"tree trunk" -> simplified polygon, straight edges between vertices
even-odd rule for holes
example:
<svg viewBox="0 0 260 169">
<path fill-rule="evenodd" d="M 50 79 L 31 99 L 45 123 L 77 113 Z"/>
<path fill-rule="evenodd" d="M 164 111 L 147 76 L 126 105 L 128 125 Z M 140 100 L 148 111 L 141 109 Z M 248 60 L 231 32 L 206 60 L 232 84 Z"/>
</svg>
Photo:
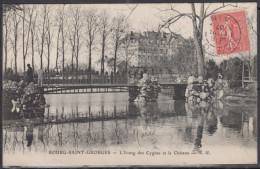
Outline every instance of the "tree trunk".
<svg viewBox="0 0 260 169">
<path fill-rule="evenodd" d="M 76 83 L 78 83 L 78 57 L 76 57 Z"/>
<path fill-rule="evenodd" d="M 23 34 L 23 41 L 22 39 L 23 43 L 23 61 L 24 73 L 25 75 L 26 68 L 25 63 L 26 65 L 25 60 L 25 52 L 24 48 L 25 50 L 24 45 L 25 47 L 24 40 L 24 35 L 25 37 L 24 33 L 25 29 L 24 31 L 24 27 L 25 13 L 25 8 L 23 11 L 23 24 L 22 22 L 23 26 L 23 31 L 22 36 Z"/>
<path fill-rule="evenodd" d="M 49 74 L 50 64 L 50 44 L 48 44 L 48 50 L 47 48 L 48 52 L 48 56 L 47 60 L 48 58 L 47 63 L 48 61 L 47 66 L 47 70 Z"/>
<path fill-rule="evenodd" d="M 242 73 L 242 88 L 244 88 L 244 62 L 243 60 Z"/>
<path fill-rule="evenodd" d="M 64 75 L 65 71 L 64 73 L 65 65 L 65 43 L 64 34 L 63 25 L 62 28 L 62 64 L 63 78 L 64 80 Z"/>
<path fill-rule="evenodd" d="M 101 75 L 104 75 L 104 64 L 105 50 L 105 38 L 104 33 L 103 31 L 102 44 L 102 51 L 101 64 Z"/>
<path fill-rule="evenodd" d="M 114 58 L 114 84 L 116 84 L 116 67 L 117 63 L 116 65 L 117 61 L 117 52 L 118 44 L 118 40 L 116 39 L 115 49 Z"/>
<path fill-rule="evenodd" d="M 31 45 L 32 49 L 31 47 L 32 50 L 32 68 L 34 73 L 34 40 L 33 29 L 31 29 L 31 38 L 32 42 L 31 40 L 32 46 Z"/>
<path fill-rule="evenodd" d="M 6 30 L 5 35 L 5 64 L 4 71 L 6 74 L 7 68 L 7 58 L 8 46 L 7 42 L 8 44 L 8 33 L 7 22 L 5 25 L 5 32 Z"/>
<path fill-rule="evenodd" d="M 58 35 L 57 40 L 57 44 L 56 57 L 56 70 L 58 73 L 58 65 L 59 51 L 59 42 L 60 28 L 61 28 L 59 25 Z"/>
<path fill-rule="evenodd" d="M 249 52 L 249 78 L 251 81 L 251 62 L 250 49 Z"/>
<path fill-rule="evenodd" d="M 201 18 L 199 22 L 199 26 L 197 26 L 196 15 L 196 13 L 194 3 L 191 4 L 192 12 L 192 17 L 193 29 L 194 41 L 196 50 L 196 54 L 198 66 L 198 76 L 203 76 L 204 78 L 204 56 L 202 44 L 202 40 L 203 26 L 203 21 L 204 5 L 202 2 L 201 7 L 201 11 L 200 18 Z"/>
<path fill-rule="evenodd" d="M 196 49 L 196 54 L 198 66 L 198 76 L 200 76 L 204 77 L 204 60 L 202 46 L 202 42 L 201 42 L 196 38 L 194 38 L 195 45 Z"/>
<path fill-rule="evenodd" d="M 17 36 L 18 36 L 16 33 L 15 37 L 16 35 L 15 40 L 15 72 L 17 75 Z"/>
<path fill-rule="evenodd" d="M 92 82 L 92 75 L 91 68 L 92 70 L 91 65 L 91 60 L 92 62 L 91 58 L 92 52 L 91 54 L 92 50 L 91 49 L 92 45 L 90 41 L 89 50 L 89 69 L 88 67 L 89 73 L 89 80 L 91 84 Z"/>
<path fill-rule="evenodd" d="M 41 38 L 42 42 L 41 40 L 41 46 L 40 59 L 41 71 L 43 68 L 43 52 L 44 48 L 45 36 L 45 30 L 46 16 L 46 6 L 44 6 L 44 15 L 42 29 L 42 38 L 41 36 L 42 40 Z"/>
<path fill-rule="evenodd" d="M 78 63 L 79 51 L 79 35 L 77 30 L 77 42 L 76 55 L 76 81 L 78 84 L 78 69 L 79 71 L 78 67 Z"/>
<path fill-rule="evenodd" d="M 71 71 L 74 72 L 74 49 L 72 49 L 72 53 L 71 62 Z"/>
<path fill-rule="evenodd" d="M 126 84 L 128 84 L 128 60 L 126 58 L 126 66 L 125 64 L 126 70 L 126 76 L 125 74 L 126 78 Z"/>
<path fill-rule="evenodd" d="M 125 66 L 126 76 L 126 83 L 128 83 L 128 59 L 129 55 L 128 50 L 129 45 L 128 47 L 129 44 L 129 40 L 128 43 L 128 44 L 127 44 L 125 52 L 126 52 Z"/>
<path fill-rule="evenodd" d="M 41 64 L 40 62 L 40 68 L 43 69 L 43 63 L 42 54 L 40 60 Z"/>
</svg>

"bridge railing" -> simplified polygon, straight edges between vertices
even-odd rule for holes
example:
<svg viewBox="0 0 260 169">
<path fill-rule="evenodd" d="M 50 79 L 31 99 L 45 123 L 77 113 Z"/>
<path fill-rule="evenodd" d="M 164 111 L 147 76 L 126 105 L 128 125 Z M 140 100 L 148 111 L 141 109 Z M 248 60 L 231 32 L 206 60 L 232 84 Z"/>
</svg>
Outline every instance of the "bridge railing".
<svg viewBox="0 0 260 169">
<path fill-rule="evenodd" d="M 111 73 L 101 74 L 97 73 L 89 74 L 85 72 L 79 72 L 78 74 L 74 73 L 63 73 L 65 74 L 54 72 L 45 72 L 43 75 L 42 80 L 42 84 L 45 85 L 67 84 L 126 84 L 128 83 L 130 78 L 139 79 L 141 78 L 141 75 L 139 74 L 135 76 L 133 75 L 128 75 L 128 78 L 125 73 L 117 73 L 115 77 L 115 75 Z M 176 76 L 175 76 L 171 74 L 151 74 L 158 79 L 159 83 L 172 83 L 176 82 Z M 36 84 L 38 80 L 37 76 L 34 80 Z"/>
<path fill-rule="evenodd" d="M 126 84 L 127 82 L 126 76 L 122 75 L 113 76 L 109 75 L 80 75 L 76 77 L 74 76 L 50 76 L 47 74 L 45 74 L 43 78 L 43 84 L 50 84 L 48 85 L 55 84 L 115 84 L 113 83 L 120 84 Z"/>
<path fill-rule="evenodd" d="M 255 77 L 244 77 L 243 81 L 246 82 L 256 82 L 257 80 L 257 78 Z"/>
</svg>

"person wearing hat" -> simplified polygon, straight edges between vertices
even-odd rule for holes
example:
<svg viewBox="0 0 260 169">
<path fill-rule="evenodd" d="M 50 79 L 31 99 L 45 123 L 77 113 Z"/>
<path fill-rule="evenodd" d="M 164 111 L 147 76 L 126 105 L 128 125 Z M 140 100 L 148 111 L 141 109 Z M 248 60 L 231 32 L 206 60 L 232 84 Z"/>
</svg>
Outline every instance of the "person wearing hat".
<svg viewBox="0 0 260 169">
<path fill-rule="evenodd" d="M 27 78 L 28 83 L 34 82 L 33 81 L 33 71 L 30 65 L 31 64 L 27 64 L 27 68 L 28 68 L 26 72 L 28 79 Z"/>
</svg>

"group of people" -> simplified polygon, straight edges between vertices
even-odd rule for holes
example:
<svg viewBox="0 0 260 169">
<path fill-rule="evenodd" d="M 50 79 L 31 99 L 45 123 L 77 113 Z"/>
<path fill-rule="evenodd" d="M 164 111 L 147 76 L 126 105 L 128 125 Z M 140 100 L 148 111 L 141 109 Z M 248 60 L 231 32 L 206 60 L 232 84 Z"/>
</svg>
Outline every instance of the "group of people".
<svg viewBox="0 0 260 169">
<path fill-rule="evenodd" d="M 30 83 L 34 81 L 33 69 L 32 68 L 29 63 L 28 65 L 27 63 L 27 70 L 25 74 L 25 78 L 24 78 L 26 82 Z M 38 85 L 42 85 L 43 81 L 43 72 L 40 68 L 38 71 Z"/>
</svg>

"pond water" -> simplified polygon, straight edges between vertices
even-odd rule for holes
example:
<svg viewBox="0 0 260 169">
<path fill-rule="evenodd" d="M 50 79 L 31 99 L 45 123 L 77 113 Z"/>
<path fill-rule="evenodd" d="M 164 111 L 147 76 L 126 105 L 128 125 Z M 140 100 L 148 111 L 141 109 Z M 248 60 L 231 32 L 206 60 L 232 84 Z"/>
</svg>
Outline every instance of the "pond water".
<svg viewBox="0 0 260 169">
<path fill-rule="evenodd" d="M 116 151 L 113 153 L 123 153 L 129 156 L 134 155 L 120 150 L 145 150 L 158 151 L 165 149 L 175 151 L 172 153 L 209 154 L 215 155 L 221 151 L 229 153 L 236 150 L 238 157 L 233 160 L 241 160 L 239 153 L 247 152 L 247 157 L 251 157 L 256 159 L 257 135 L 257 109 L 255 104 L 245 105 L 228 104 L 220 102 L 212 103 L 203 102 L 199 104 L 187 103 L 184 101 L 174 101 L 168 96 L 160 94 L 158 101 L 150 103 L 140 102 L 128 103 L 128 93 L 97 93 L 93 94 L 70 94 L 46 95 L 46 101 L 49 106 L 45 108 L 44 117 L 40 117 L 17 119 L 7 119 L 3 121 L 3 150 L 4 158 L 13 157 L 18 154 L 25 155 L 29 158 L 38 154 L 60 153 L 56 151 L 67 152 L 71 150 L 82 150 L 87 151 L 101 150 Z M 226 162 L 221 157 L 217 163 Z M 56 164 L 54 160 L 52 164 Z"/>
</svg>

